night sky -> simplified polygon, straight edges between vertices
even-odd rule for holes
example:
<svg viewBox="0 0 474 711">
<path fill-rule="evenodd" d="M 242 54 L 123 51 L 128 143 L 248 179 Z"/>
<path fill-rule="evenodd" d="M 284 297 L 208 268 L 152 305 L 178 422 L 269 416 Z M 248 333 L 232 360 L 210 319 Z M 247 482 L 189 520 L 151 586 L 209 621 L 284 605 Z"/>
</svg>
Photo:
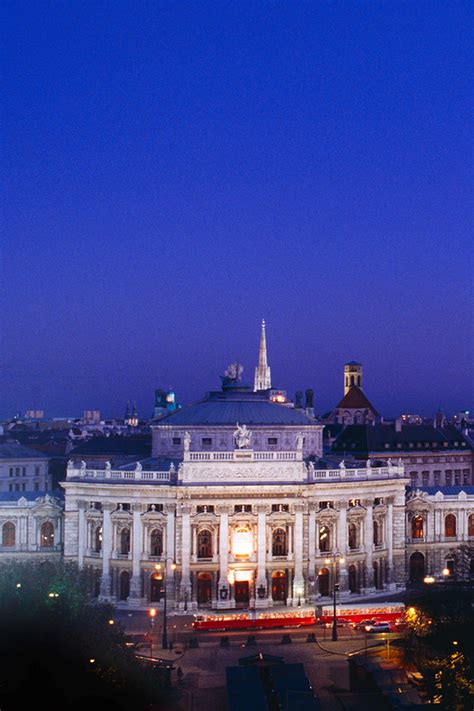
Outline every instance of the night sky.
<svg viewBox="0 0 474 711">
<path fill-rule="evenodd" d="M 325 412 L 341 399 L 343 362 L 354 359 L 364 364 L 364 390 L 379 411 L 387 416 L 410 410 L 431 416 L 440 405 L 449 413 L 472 405 L 472 263 L 469 256 L 472 227 L 472 18 L 470 2 L 349 2 L 163 2 L 6 0 L 2 3 L 4 98 L 1 180 L 3 197 L 1 417 L 30 407 L 43 408 L 48 416 L 81 415 L 84 408 L 100 408 L 105 416 L 122 415 L 127 400 L 136 400 L 140 416 L 152 414 L 154 388 L 173 386 L 181 403 L 192 401 L 216 386 L 227 365 L 237 359 L 244 363 L 244 379 L 251 383 L 257 361 L 261 318 L 265 318 L 273 384 L 289 391 L 314 387 L 316 411 Z"/>
</svg>

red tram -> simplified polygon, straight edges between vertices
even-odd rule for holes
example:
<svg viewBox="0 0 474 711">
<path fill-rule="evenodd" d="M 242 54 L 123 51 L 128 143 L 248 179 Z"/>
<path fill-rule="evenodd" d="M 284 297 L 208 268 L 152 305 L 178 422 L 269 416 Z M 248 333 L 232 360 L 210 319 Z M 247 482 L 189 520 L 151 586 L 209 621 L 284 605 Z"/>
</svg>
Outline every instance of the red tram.
<svg viewBox="0 0 474 711">
<path fill-rule="evenodd" d="M 368 621 L 387 622 L 394 626 L 403 623 L 405 616 L 405 604 L 397 602 L 384 603 L 371 602 L 373 603 L 349 604 L 340 604 L 336 605 L 336 617 L 338 622 L 349 623 L 355 626 L 363 622 Z M 318 622 L 325 624 L 332 624 L 333 620 L 333 605 L 323 605 L 321 608 L 321 614 L 318 618 Z"/>
<path fill-rule="evenodd" d="M 316 621 L 314 609 L 309 610 L 273 611 L 253 611 L 204 614 L 195 615 L 193 624 L 193 628 L 197 630 L 212 630 L 255 629 L 285 627 L 299 627 L 309 625 L 314 625 Z"/>
</svg>

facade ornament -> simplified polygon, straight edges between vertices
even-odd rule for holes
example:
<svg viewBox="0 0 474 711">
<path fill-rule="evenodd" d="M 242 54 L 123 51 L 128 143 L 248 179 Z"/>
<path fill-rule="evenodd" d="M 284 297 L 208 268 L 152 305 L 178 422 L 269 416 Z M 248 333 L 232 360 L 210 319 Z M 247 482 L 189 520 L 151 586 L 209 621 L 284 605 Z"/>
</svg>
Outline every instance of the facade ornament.
<svg viewBox="0 0 474 711">
<path fill-rule="evenodd" d="M 85 461 L 83 460 L 81 460 L 81 471 L 85 471 L 87 466 Z"/>
<path fill-rule="evenodd" d="M 303 434 L 302 432 L 298 432 L 296 436 L 296 448 L 298 451 L 302 451 L 303 447 L 303 441 L 304 439 Z"/>
<path fill-rule="evenodd" d="M 403 461 L 401 457 L 398 460 L 398 466 L 399 468 L 403 468 Z"/>
<path fill-rule="evenodd" d="M 170 464 L 169 471 L 170 473 L 174 473 L 175 471 L 175 466 L 173 462 Z"/>
<path fill-rule="evenodd" d="M 183 442 L 184 440 L 184 451 L 189 453 L 191 441 L 191 437 L 190 433 L 186 431 L 184 435 Z"/>
<path fill-rule="evenodd" d="M 233 434 L 237 448 L 241 449 L 249 447 L 252 434 L 247 428 L 245 424 L 241 426 L 237 422 L 236 424 L 237 429 L 236 429 Z"/>
<path fill-rule="evenodd" d="M 230 364 L 226 370 L 224 374 L 225 378 L 227 382 L 237 382 L 241 380 L 243 371 L 243 367 L 239 362 L 235 362 Z"/>
<path fill-rule="evenodd" d="M 390 468 L 392 467 L 392 462 L 391 458 L 388 458 L 387 463 L 387 467 Z"/>
<path fill-rule="evenodd" d="M 344 470 L 345 470 L 346 466 L 345 468 L 345 462 L 346 461 L 342 460 L 341 461 L 339 464 L 339 469 Z"/>
<path fill-rule="evenodd" d="M 70 458 L 67 463 L 67 469 L 73 469 L 74 467 L 74 463 Z"/>
<path fill-rule="evenodd" d="M 108 460 L 105 464 L 105 471 L 110 472 L 111 470 L 111 462 L 109 461 Z"/>
<path fill-rule="evenodd" d="M 366 464 L 366 468 L 369 469 L 372 467 L 372 463 L 370 458 L 368 458 Z"/>
<path fill-rule="evenodd" d="M 136 472 L 141 472 L 142 470 L 142 466 L 140 462 L 138 461 L 137 461 L 135 469 Z"/>
</svg>

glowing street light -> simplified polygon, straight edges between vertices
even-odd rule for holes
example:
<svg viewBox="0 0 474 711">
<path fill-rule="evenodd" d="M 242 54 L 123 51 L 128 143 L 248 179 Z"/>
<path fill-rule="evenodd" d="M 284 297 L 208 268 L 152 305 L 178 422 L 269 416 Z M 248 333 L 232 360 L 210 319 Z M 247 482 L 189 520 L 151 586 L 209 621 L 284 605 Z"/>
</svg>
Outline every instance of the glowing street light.
<svg viewBox="0 0 474 711">
<path fill-rule="evenodd" d="M 325 560 L 326 565 L 332 564 L 333 570 L 333 616 L 332 637 L 332 641 L 337 641 L 338 637 L 337 632 L 336 605 L 336 594 L 339 589 L 339 585 L 336 581 L 337 575 L 337 564 L 338 562 L 342 564 L 346 561 L 341 554 L 336 552 L 332 554 L 332 559 L 328 557 Z"/>
<path fill-rule="evenodd" d="M 432 584 L 436 581 L 435 580 L 434 576 L 430 575 L 426 575 L 423 580 L 424 583 L 427 584 Z"/>
</svg>

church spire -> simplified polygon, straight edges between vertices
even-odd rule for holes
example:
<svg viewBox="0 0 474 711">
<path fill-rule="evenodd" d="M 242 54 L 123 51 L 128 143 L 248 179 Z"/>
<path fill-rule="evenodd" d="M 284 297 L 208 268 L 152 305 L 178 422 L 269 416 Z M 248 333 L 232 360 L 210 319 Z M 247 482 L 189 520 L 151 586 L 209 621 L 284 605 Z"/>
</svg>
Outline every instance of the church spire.
<svg viewBox="0 0 474 711">
<path fill-rule="evenodd" d="M 271 389 L 271 379 L 270 368 L 267 361 L 266 337 L 265 328 L 265 321 L 262 320 L 261 328 L 260 345 L 258 365 L 255 370 L 254 391 Z"/>
</svg>

